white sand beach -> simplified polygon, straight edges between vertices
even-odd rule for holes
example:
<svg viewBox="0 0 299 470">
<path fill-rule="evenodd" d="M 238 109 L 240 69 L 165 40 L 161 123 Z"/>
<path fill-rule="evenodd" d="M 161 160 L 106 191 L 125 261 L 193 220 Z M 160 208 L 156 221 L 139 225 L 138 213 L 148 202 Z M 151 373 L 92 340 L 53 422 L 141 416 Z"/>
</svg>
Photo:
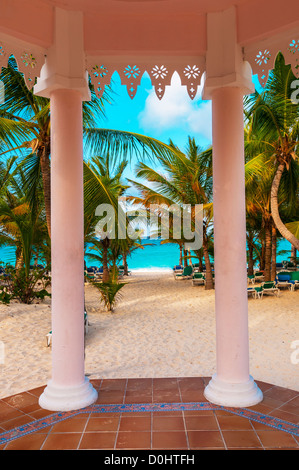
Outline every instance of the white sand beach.
<svg viewBox="0 0 299 470">
<path fill-rule="evenodd" d="M 215 371 L 215 328 L 214 291 L 206 291 L 200 286 L 193 287 L 191 281 L 175 281 L 171 273 L 134 273 L 126 279 L 127 284 L 123 290 L 123 296 L 113 313 L 108 313 L 100 302 L 99 292 L 92 286 L 86 285 L 85 295 L 89 321 L 89 329 L 86 338 L 86 374 L 91 378 L 162 377 L 211 376 Z M 256 379 L 299 391 L 299 356 L 293 348 L 295 341 L 299 341 L 299 290 L 292 292 L 285 290 L 278 296 L 266 296 L 262 299 L 249 299 L 250 373 Z M 9 306 L 0 305 L 0 339 L 3 351 L 0 366 L 0 398 L 45 385 L 51 376 L 51 348 L 46 346 L 46 335 L 51 328 L 51 316 L 50 299 L 38 304 L 28 305 L 13 303 Z"/>
</svg>

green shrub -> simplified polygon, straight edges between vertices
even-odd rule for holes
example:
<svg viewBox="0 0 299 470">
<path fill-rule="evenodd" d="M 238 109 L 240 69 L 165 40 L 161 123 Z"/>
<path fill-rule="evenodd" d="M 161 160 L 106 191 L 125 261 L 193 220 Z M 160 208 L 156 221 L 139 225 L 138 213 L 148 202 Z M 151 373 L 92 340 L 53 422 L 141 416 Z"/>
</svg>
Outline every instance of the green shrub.
<svg viewBox="0 0 299 470">
<path fill-rule="evenodd" d="M 13 298 L 23 303 L 30 304 L 36 299 L 44 300 L 45 296 L 50 296 L 50 293 L 45 289 L 50 283 L 50 277 L 48 276 L 46 268 L 34 268 L 27 272 L 25 268 L 22 268 L 17 270 L 10 266 L 6 266 L 5 272 L 1 274 L 0 279 L 2 283 L 2 288 L 0 298 L 0 302 L 8 304 Z M 44 288 L 39 289 L 41 284 Z"/>
<path fill-rule="evenodd" d="M 99 290 L 101 296 L 101 300 L 104 304 L 108 311 L 114 311 L 114 308 L 116 304 L 120 299 L 121 295 L 120 291 L 126 283 L 120 283 L 110 278 L 109 282 L 95 282 L 91 283 Z"/>
<path fill-rule="evenodd" d="M 9 304 L 11 299 L 12 299 L 12 295 L 8 293 L 5 286 L 0 286 L 0 303 L 7 305 Z"/>
</svg>

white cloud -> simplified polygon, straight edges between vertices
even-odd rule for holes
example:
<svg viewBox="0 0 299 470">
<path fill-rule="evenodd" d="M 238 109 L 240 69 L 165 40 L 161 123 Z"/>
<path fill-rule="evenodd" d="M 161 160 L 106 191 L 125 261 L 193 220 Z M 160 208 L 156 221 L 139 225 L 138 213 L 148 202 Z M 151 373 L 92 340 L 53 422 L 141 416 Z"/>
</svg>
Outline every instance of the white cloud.
<svg viewBox="0 0 299 470">
<path fill-rule="evenodd" d="M 175 73 L 172 79 L 171 86 L 167 87 L 163 98 L 159 101 L 153 88 L 151 89 L 145 103 L 144 109 L 138 116 L 140 125 L 147 131 L 165 131 L 169 129 L 177 128 L 181 130 L 183 129 L 186 133 L 195 137 L 202 137 L 211 142 L 212 135 L 211 101 L 201 101 L 201 89 L 199 89 L 195 99 L 192 101 L 188 94 L 185 86 L 181 86 L 181 82 L 179 76 Z"/>
</svg>

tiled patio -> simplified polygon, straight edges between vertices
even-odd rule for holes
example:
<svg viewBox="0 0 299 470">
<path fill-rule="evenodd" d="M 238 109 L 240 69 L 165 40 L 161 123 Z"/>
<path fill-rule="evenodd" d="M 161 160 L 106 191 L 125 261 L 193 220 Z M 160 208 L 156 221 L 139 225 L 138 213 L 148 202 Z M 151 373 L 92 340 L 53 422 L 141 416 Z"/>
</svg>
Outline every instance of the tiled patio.
<svg viewBox="0 0 299 470">
<path fill-rule="evenodd" d="M 286 389 L 261 382 L 257 382 L 264 394 L 264 401 L 256 406 L 246 409 L 223 408 L 207 402 L 203 395 L 204 387 L 210 378 L 158 378 L 154 379 L 120 379 L 92 380 L 93 385 L 99 390 L 99 396 L 95 405 L 76 412 L 62 413 L 47 412 L 38 406 L 38 397 L 44 387 L 32 390 L 0 400 L 0 450 L 81 450 L 85 449 L 140 450 L 193 450 L 200 449 L 227 450 L 254 449 L 258 450 L 279 449 L 299 450 L 299 392 Z"/>
</svg>

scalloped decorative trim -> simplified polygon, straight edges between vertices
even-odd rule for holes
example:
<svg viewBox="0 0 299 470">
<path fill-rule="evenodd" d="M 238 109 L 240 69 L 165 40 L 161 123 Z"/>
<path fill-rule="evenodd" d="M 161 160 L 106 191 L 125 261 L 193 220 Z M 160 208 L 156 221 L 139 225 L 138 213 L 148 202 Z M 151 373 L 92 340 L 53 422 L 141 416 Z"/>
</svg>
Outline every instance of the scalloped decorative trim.
<svg viewBox="0 0 299 470">
<path fill-rule="evenodd" d="M 45 62 L 45 55 L 43 52 L 27 48 L 22 46 L 10 44 L 4 41 L 0 41 L 0 71 L 2 67 L 7 67 L 9 58 L 12 56 L 14 56 L 18 66 L 19 71 L 24 75 L 25 82 L 29 90 L 31 90 L 35 83 L 36 79 L 40 74 L 41 69 Z"/>
<path fill-rule="evenodd" d="M 254 75 L 258 75 L 259 82 L 264 87 L 268 79 L 270 71 L 274 68 L 276 58 L 278 53 L 282 52 L 284 56 L 286 64 L 290 64 L 292 68 L 293 72 L 296 77 L 299 77 L 299 31 L 295 37 L 292 33 L 289 37 L 274 41 L 273 40 L 265 41 L 256 46 L 244 49 L 244 59 L 250 63 Z"/>
<path fill-rule="evenodd" d="M 135 96 L 143 74 L 147 72 L 155 89 L 156 95 L 160 101 L 163 97 L 165 92 L 166 86 L 170 86 L 172 77 L 175 71 L 180 75 L 182 86 L 186 86 L 188 94 L 193 101 L 198 90 L 204 70 L 203 59 L 199 60 L 198 63 L 189 63 L 181 64 L 181 58 L 178 64 L 165 62 L 153 62 L 152 64 L 124 63 L 113 64 L 110 58 L 105 61 L 88 58 L 87 63 L 87 69 L 96 93 L 98 97 L 102 96 L 105 86 L 109 85 L 112 76 L 114 72 L 118 72 L 122 84 L 126 85 L 129 96 L 133 99 Z"/>
<path fill-rule="evenodd" d="M 165 58 L 156 60 L 152 58 L 141 62 L 137 59 L 129 60 L 117 57 L 110 56 L 106 58 L 86 57 L 86 67 L 98 98 L 103 95 L 105 87 L 109 85 L 114 72 L 118 73 L 122 84 L 126 86 L 131 100 L 135 97 L 138 87 L 145 72 L 149 75 L 159 101 L 163 98 L 166 87 L 170 86 L 172 77 L 175 71 L 179 74 L 182 86 L 185 86 L 191 99 L 195 98 L 200 85 L 202 76 L 205 71 L 205 57 L 192 58 L 188 57 Z M 279 51 L 283 53 L 287 64 L 291 65 L 295 76 L 299 78 L 299 32 L 295 31 L 262 41 L 258 44 L 243 47 L 243 58 L 251 65 L 253 74 L 258 76 L 261 85 L 265 87 L 270 71 L 274 67 L 275 59 Z M 40 76 L 41 69 L 45 62 L 46 52 L 37 47 L 33 47 L 17 40 L 10 41 L 4 37 L 4 41 L 0 39 L 0 68 L 7 66 L 9 57 L 14 56 L 20 71 L 24 76 L 27 87 L 31 90 L 36 82 L 36 78 Z"/>
</svg>

